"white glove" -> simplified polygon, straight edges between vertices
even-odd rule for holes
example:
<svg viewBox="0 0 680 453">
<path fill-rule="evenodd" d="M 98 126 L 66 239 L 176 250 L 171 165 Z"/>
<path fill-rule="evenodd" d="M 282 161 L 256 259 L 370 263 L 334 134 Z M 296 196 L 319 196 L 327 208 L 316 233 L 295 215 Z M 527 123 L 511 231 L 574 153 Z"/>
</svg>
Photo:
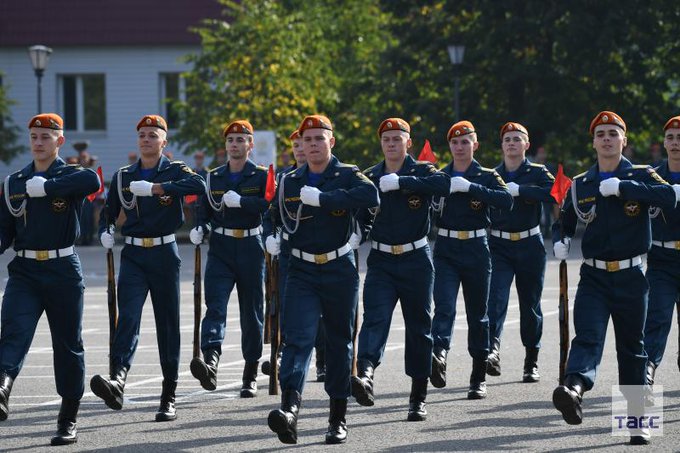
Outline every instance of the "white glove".
<svg viewBox="0 0 680 453">
<path fill-rule="evenodd" d="M 553 247 L 554 255 L 557 259 L 561 260 L 565 260 L 568 258 L 570 245 L 570 238 L 566 237 L 561 241 L 557 241 L 559 242 L 554 243 Z"/>
<path fill-rule="evenodd" d="M 518 197 L 519 195 L 519 185 L 513 182 L 508 182 L 507 185 L 508 190 L 510 194 L 514 197 Z"/>
<path fill-rule="evenodd" d="M 230 208 L 241 208 L 241 196 L 233 190 L 229 190 L 228 192 L 224 194 L 222 199 L 224 204 Z"/>
<path fill-rule="evenodd" d="M 397 190 L 399 190 L 399 176 L 395 173 L 391 173 L 381 177 L 379 181 L 379 187 L 382 192 L 387 192 Z"/>
<path fill-rule="evenodd" d="M 349 244 L 353 250 L 357 250 L 360 246 L 361 240 L 361 236 L 355 233 L 352 233 L 350 237 L 348 242 Z"/>
<path fill-rule="evenodd" d="M 200 227 L 194 227 L 190 232 L 190 239 L 193 245 L 199 245 L 202 243 L 204 235 L 203 229 Z"/>
<path fill-rule="evenodd" d="M 451 178 L 450 187 L 450 193 L 461 192 L 468 192 L 471 184 L 468 180 L 463 177 L 457 176 Z"/>
<path fill-rule="evenodd" d="M 615 177 L 611 177 L 601 182 L 599 188 L 600 193 L 605 197 L 614 196 L 620 197 L 619 183 L 620 185 L 620 179 Z"/>
<path fill-rule="evenodd" d="M 43 177 L 39 176 L 35 176 L 26 181 L 26 192 L 30 198 L 37 198 L 46 196 L 46 193 L 44 189 L 44 185 L 47 180 Z"/>
<path fill-rule="evenodd" d="M 105 231 L 101 234 L 100 239 L 102 246 L 107 249 L 112 249 L 114 245 L 115 241 L 114 240 L 113 234 L 109 233 Z"/>
<path fill-rule="evenodd" d="M 674 190 L 676 199 L 676 206 L 680 200 L 680 184 L 674 184 L 672 186 Z"/>
<path fill-rule="evenodd" d="M 134 181 L 130 183 L 130 190 L 134 195 L 139 196 L 152 196 L 152 191 L 153 183 L 143 180 L 138 181 Z"/>
<path fill-rule="evenodd" d="M 302 186 L 300 193 L 300 199 L 302 203 L 311 206 L 320 207 L 320 201 L 319 199 L 321 192 L 320 190 L 314 187 L 308 186 Z"/>
<path fill-rule="evenodd" d="M 280 247 L 280 240 L 278 236 L 269 235 L 266 239 L 265 244 L 266 250 L 270 255 L 275 256 L 279 254 L 281 250 Z"/>
</svg>

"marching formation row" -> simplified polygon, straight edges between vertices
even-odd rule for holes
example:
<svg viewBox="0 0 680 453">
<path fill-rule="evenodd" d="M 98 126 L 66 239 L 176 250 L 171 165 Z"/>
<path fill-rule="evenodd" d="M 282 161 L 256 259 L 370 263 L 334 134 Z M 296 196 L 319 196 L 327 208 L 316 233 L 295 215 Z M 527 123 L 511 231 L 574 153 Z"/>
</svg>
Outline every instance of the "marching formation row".
<svg viewBox="0 0 680 453">
<path fill-rule="evenodd" d="M 455 122 L 446 134 L 453 160 L 443 168 L 410 157 L 410 125 L 401 118 L 387 118 L 377 129 L 384 160 L 364 171 L 339 161 L 332 152 L 335 142 L 331 120 L 321 115 L 308 115 L 290 137 L 296 164 L 276 175 L 248 159 L 253 146 L 253 126 L 246 120 L 233 121 L 222 131 L 230 161 L 201 177 L 182 162 L 169 160 L 161 154 L 167 143 L 167 123 L 158 115 L 145 115 L 136 126 L 140 160 L 115 172 L 100 220 L 100 239 L 109 256 L 110 374 L 93 376 L 89 387 L 109 408 L 120 410 L 138 342 L 143 303 L 151 292 L 163 381 L 157 421 L 174 421 L 179 361 L 179 257 L 174 235 L 182 223 L 184 196 L 198 196 L 190 240 L 197 246 L 194 351 L 190 369 L 203 388 L 215 391 L 230 292 L 237 286 L 244 366 L 241 397 L 256 397 L 258 368 L 265 341 L 271 341 L 273 354 L 262 370 L 270 375 L 270 393 L 281 391 L 281 407 L 269 413 L 268 425 L 283 443 L 297 443 L 297 421 L 312 348 L 317 347 L 317 378 L 323 381 L 331 402 L 326 444 L 342 443 L 347 439 L 346 410 L 349 396 L 365 407 L 374 405 L 373 376 L 381 363 L 396 302 L 400 302 L 406 326 L 405 371 L 412 381 L 406 420 L 424 421 L 427 386 L 446 387 L 447 353 L 451 347 L 458 292 L 462 285 L 468 329 L 467 347 L 472 360 L 468 399 L 486 398 L 486 377 L 501 374 L 500 347 L 511 285 L 515 279 L 519 299 L 521 340 L 526 349 L 523 382 L 539 381 L 538 360 L 542 331 L 541 297 L 547 257 L 539 225 L 544 203 L 558 203 L 563 209 L 552 230 L 555 257 L 566 260 L 578 220 L 586 225 L 582 245 L 584 260 L 574 306 L 575 335 L 569 352 L 567 289 L 562 293 L 560 385 L 553 392 L 553 403 L 568 424 L 582 423 L 582 397 L 594 384 L 610 316 L 615 326 L 620 384 L 650 388 L 663 355 L 680 287 L 680 145 L 680 117 L 671 118 L 663 129 L 668 159 L 658 169 L 632 164 L 621 155 L 626 142 L 626 124 L 615 112 L 603 111 L 594 118 L 590 127 L 597 163 L 572 182 L 559 171 L 556 178 L 542 165 L 530 163 L 524 156 L 530 145 L 527 128 L 509 121 L 500 130 L 503 160 L 495 169 L 482 167 L 473 157 L 479 145 L 474 125 L 468 121 Z M 56 385 L 62 400 L 54 446 L 77 442 L 76 417 L 84 390 L 84 352 L 81 335 L 84 286 L 79 259 L 74 250 L 83 198 L 104 187 L 94 171 L 67 164 L 57 154 L 64 141 L 62 118 L 49 112 L 30 119 L 29 126 L 33 162 L 5 179 L 0 210 L 0 254 L 13 245 L 16 256 L 9 265 L 0 336 L 0 422 L 8 417 L 10 391 L 19 373 L 41 314 L 46 311 L 52 331 Z M 365 240 L 371 244 L 363 290 L 363 320 L 358 321 L 359 279 L 355 251 Z M 114 222 L 124 212 L 118 283 L 113 270 Z M 644 413 L 645 398 L 628 394 L 629 414 Z M 631 444 L 648 444 L 649 430 L 631 429 Z M 200 246 L 209 235 L 208 261 L 201 281 Z M 205 289 L 206 312 L 199 326 L 202 283 Z M 438 236 L 432 251 L 427 236 L 434 224 Z M 645 254 L 649 255 L 647 275 L 640 268 Z"/>
</svg>

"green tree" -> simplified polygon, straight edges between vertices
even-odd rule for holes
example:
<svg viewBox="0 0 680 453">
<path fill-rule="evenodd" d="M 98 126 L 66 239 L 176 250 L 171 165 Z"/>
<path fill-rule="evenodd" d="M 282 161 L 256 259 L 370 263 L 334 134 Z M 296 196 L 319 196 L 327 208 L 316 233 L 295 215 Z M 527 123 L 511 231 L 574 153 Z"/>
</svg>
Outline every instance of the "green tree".
<svg viewBox="0 0 680 453">
<path fill-rule="evenodd" d="M 14 157 L 24 151 L 25 147 L 19 143 L 21 132 L 20 128 L 12 122 L 10 114 L 9 108 L 14 102 L 7 97 L 6 88 L 0 84 L 0 160 L 5 163 L 9 163 Z"/>
</svg>

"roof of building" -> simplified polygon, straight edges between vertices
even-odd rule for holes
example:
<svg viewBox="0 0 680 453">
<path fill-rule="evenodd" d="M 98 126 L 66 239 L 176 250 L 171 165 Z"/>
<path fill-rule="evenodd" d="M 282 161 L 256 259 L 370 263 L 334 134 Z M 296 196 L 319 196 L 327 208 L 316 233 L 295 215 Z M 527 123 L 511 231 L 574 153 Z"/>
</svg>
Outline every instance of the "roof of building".
<svg viewBox="0 0 680 453">
<path fill-rule="evenodd" d="M 86 0 L 73 0 L 61 1 L 34 0 L 30 1 L 0 1 L 0 47 L 28 46 L 38 44 L 49 46 L 131 46 L 194 45 L 201 43 L 197 33 L 190 32 L 189 28 L 200 24 L 202 19 L 211 18 L 218 19 L 222 17 L 223 6 L 216 0 L 120 0 L 105 2 Z"/>
</svg>

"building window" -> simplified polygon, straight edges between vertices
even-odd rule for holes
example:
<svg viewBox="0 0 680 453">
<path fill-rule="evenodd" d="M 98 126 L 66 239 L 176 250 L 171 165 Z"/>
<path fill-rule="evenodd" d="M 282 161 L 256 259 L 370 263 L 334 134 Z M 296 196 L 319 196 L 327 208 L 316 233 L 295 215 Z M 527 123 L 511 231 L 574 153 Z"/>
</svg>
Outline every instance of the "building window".
<svg viewBox="0 0 680 453">
<path fill-rule="evenodd" d="M 184 100 L 184 80 L 179 73 L 161 73 L 159 83 L 160 91 L 159 95 L 160 103 L 159 109 L 160 113 L 166 120 L 170 129 L 177 129 L 179 125 L 179 114 L 173 103 L 179 100 Z"/>
<path fill-rule="evenodd" d="M 104 74 L 89 74 L 87 75 L 62 75 L 58 77 L 61 110 L 64 115 L 65 129 L 75 131 L 106 131 L 106 109 L 105 78 Z"/>
</svg>

